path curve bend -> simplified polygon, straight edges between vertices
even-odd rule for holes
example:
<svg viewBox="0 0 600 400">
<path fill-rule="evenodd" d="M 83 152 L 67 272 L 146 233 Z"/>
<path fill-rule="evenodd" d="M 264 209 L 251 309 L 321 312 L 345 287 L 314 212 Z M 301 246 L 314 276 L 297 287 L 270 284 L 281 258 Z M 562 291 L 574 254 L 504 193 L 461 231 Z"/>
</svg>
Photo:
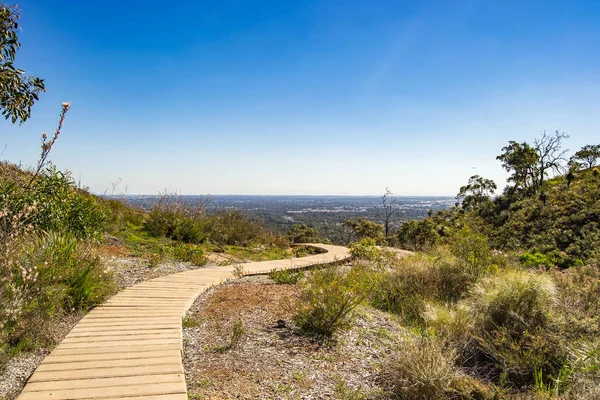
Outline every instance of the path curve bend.
<svg viewBox="0 0 600 400">
<path fill-rule="evenodd" d="M 188 400 L 182 362 L 182 319 L 197 297 L 209 287 L 234 277 L 235 266 L 225 266 L 191 270 L 146 281 L 125 289 L 88 313 L 38 367 L 30 378 L 17 400 L 68 400 L 72 399 L 153 400 Z M 346 247 L 317 244 L 308 245 L 325 250 L 325 253 L 299 258 L 241 264 L 244 274 L 266 273 L 274 270 L 299 268 L 345 261 L 350 257 Z"/>
</svg>

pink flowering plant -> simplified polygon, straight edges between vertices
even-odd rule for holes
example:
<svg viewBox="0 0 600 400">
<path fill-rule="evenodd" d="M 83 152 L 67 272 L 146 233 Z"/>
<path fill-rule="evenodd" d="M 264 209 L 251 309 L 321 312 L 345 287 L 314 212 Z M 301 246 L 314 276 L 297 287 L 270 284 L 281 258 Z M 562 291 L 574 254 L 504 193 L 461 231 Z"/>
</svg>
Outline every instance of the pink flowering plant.
<svg viewBox="0 0 600 400">
<path fill-rule="evenodd" d="M 16 165 L 0 162 L 0 366 L 10 353 L 46 344 L 52 340 L 50 324 L 65 313 L 89 308 L 110 294 L 114 288 L 111 276 L 105 272 L 94 249 L 94 242 L 99 239 L 104 227 L 105 213 L 103 207 L 94 196 L 76 187 L 69 173 L 60 172 L 50 163 L 48 156 L 58 137 L 70 104 L 64 102 L 57 129 L 49 139 L 45 132 L 42 136 L 40 159 L 34 169 L 27 171 Z"/>
</svg>

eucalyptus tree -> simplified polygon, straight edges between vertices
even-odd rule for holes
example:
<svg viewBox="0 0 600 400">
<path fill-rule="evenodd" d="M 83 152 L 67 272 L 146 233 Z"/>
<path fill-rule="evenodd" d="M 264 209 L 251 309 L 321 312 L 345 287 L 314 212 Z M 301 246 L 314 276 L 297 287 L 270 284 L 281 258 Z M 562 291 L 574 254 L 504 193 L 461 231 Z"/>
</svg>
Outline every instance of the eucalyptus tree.
<svg viewBox="0 0 600 400">
<path fill-rule="evenodd" d="M 21 45 L 18 38 L 20 11 L 17 6 L 0 3 L 0 111 L 5 118 L 13 123 L 26 121 L 31 116 L 31 108 L 39 98 L 39 93 L 45 91 L 44 80 L 37 77 L 27 75 L 23 70 L 16 67 L 14 63 L 17 52 Z"/>
</svg>

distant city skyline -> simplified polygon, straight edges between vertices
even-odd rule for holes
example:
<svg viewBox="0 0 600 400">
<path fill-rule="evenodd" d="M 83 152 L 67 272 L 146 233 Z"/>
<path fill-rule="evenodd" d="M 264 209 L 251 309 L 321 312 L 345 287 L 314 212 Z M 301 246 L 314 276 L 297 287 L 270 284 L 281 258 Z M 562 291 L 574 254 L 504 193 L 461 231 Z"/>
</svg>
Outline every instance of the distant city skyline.
<svg viewBox="0 0 600 400">
<path fill-rule="evenodd" d="M 53 132 L 63 100 L 72 103 L 63 132 L 50 156 L 57 168 L 72 171 L 73 177 L 96 193 L 110 192 L 114 181 L 129 194 L 154 194 L 166 190 L 185 194 L 380 195 L 388 186 L 396 196 L 454 196 L 474 173 L 495 180 L 501 191 L 507 176 L 496 157 L 509 140 L 530 142 L 543 132 L 564 131 L 572 137 L 564 144 L 573 153 L 585 144 L 600 144 L 600 47 L 600 2 L 594 1 L 368 1 L 159 2 L 152 0 L 115 3 L 42 0 L 18 1 L 22 14 L 19 51 L 14 65 L 45 80 L 47 90 L 33 109 L 32 118 L 20 126 L 0 120 L 0 159 L 32 166 L 38 156 L 41 131 Z"/>
</svg>

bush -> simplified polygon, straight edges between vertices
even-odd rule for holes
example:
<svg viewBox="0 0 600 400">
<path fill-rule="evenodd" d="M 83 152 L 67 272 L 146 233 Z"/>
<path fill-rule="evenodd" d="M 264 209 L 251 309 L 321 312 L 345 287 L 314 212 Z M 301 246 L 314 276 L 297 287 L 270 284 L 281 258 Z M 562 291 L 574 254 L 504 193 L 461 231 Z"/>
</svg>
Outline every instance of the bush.
<svg viewBox="0 0 600 400">
<path fill-rule="evenodd" d="M 268 274 L 269 278 L 279 284 L 295 284 L 304 277 L 304 271 L 295 270 L 283 269 L 285 270 L 272 271 Z"/>
<path fill-rule="evenodd" d="M 311 255 L 321 254 L 325 252 L 325 251 L 321 249 L 316 247 L 308 246 L 297 245 L 292 247 L 292 253 L 294 257 L 298 258 L 305 257 Z"/>
<path fill-rule="evenodd" d="M 375 261 L 381 258 L 382 254 L 381 250 L 376 246 L 376 240 L 369 238 L 365 238 L 356 244 L 356 242 L 348 244 L 349 251 L 353 259 L 358 259 L 362 260 Z"/>
<path fill-rule="evenodd" d="M 472 311 L 463 304 L 451 305 L 442 305 L 431 303 L 425 305 L 423 313 L 421 314 L 430 332 L 440 336 L 448 342 L 458 348 L 465 346 L 469 341 L 473 333 L 474 323 L 474 317 Z"/>
<path fill-rule="evenodd" d="M 538 252 L 525 252 L 520 256 L 520 260 L 521 264 L 525 267 L 534 268 L 543 267 L 548 268 L 554 265 L 555 263 L 552 257 L 548 257 L 548 256 Z"/>
<path fill-rule="evenodd" d="M 410 321 L 421 321 L 426 302 L 453 302 L 463 297 L 468 291 L 475 278 L 466 273 L 463 268 L 451 259 L 444 257 L 433 257 L 418 255 L 400 260 L 394 270 L 381 274 L 371 298 L 372 305 L 377 308 L 397 314 Z"/>
<path fill-rule="evenodd" d="M 287 236 L 292 244 L 297 243 L 318 243 L 323 241 L 319 239 L 319 234 L 317 229 L 308 226 L 304 224 L 293 224 L 288 232 Z"/>
<path fill-rule="evenodd" d="M 471 303 L 475 312 L 479 333 L 475 335 L 478 349 L 487 361 L 482 363 L 479 368 L 494 376 L 500 384 L 519 387 L 535 384 L 536 377 L 542 376 L 548 381 L 556 380 L 567 356 L 565 344 L 559 334 L 554 333 L 553 325 L 555 317 L 556 288 L 550 276 L 519 270 L 508 270 L 500 274 L 483 279 L 475 287 L 472 294 Z"/>
<path fill-rule="evenodd" d="M 552 280 L 549 276 L 518 270 L 508 270 L 499 274 L 485 278 L 476 285 L 472 294 L 473 304 L 477 313 L 481 318 L 481 323 L 484 330 L 491 331 L 500 328 L 506 328 L 514 335 L 521 335 L 526 331 L 535 328 L 545 328 L 551 320 L 553 306 L 556 301 L 556 289 Z"/>
<path fill-rule="evenodd" d="M 106 217 L 105 224 L 105 230 L 110 233 L 115 234 L 127 229 L 128 224 L 139 226 L 143 225 L 144 214 L 143 210 L 135 208 L 125 203 L 125 200 L 107 199 L 102 199 L 102 205 L 105 210 Z"/>
<path fill-rule="evenodd" d="M 451 398 L 455 393 L 453 386 L 458 377 L 455 365 L 456 352 L 451 349 L 445 349 L 436 339 L 411 339 L 388 361 L 384 368 L 384 374 L 392 393 L 399 398 L 410 400 L 419 400 L 423 399 L 440 400 Z"/>
<path fill-rule="evenodd" d="M 339 330 L 349 327 L 354 319 L 354 311 L 366 298 L 372 286 L 369 280 L 369 275 L 363 268 L 355 267 L 345 273 L 340 266 L 332 266 L 321 269 L 315 270 L 302 283 L 302 290 L 294 318 L 295 322 L 303 333 L 329 338 Z"/>
<path fill-rule="evenodd" d="M 101 302 L 114 292 L 114 283 L 111 275 L 105 271 L 91 244 L 87 243 L 68 234 L 52 233 L 43 237 L 30 236 L 21 238 L 17 247 L 13 248 L 10 258 L 0 273 L 2 281 L 7 282 L 1 289 L 0 315 L 2 338 L 13 347 L 26 342 L 52 341 L 46 328 L 51 319 L 76 310 L 86 310 Z"/>
<path fill-rule="evenodd" d="M 494 267 L 494 258 L 488 243 L 488 239 L 484 236 L 471 233 L 466 230 L 461 230 L 451 243 L 451 248 L 452 252 L 463 265 L 467 272 L 476 278 L 488 274 Z"/>
<path fill-rule="evenodd" d="M 104 223 L 106 216 L 97 198 L 84 191 L 76 189 L 70 174 L 58 171 L 54 168 L 49 168 L 35 180 L 30 183 L 28 179 L 28 174 L 24 172 L 17 172 L 7 173 L 11 168 L 5 164 L 0 164 L 0 212 L 2 216 L 2 223 L 0 235 L 8 235 L 10 227 L 25 226 L 31 230 L 47 232 L 54 231 L 69 232 L 79 238 L 98 238 L 103 230 Z"/>
<path fill-rule="evenodd" d="M 440 238 L 434 223 L 430 218 L 418 221 L 416 220 L 410 220 L 403 222 L 398 231 L 398 239 L 399 245 L 408 250 L 419 251 L 430 249 L 434 247 Z"/>
<path fill-rule="evenodd" d="M 192 244 L 200 244 L 209 242 L 218 246 L 248 246 L 252 244 L 260 244 L 282 248 L 287 248 L 290 244 L 285 238 L 273 234 L 266 230 L 262 224 L 247 217 L 239 210 L 221 210 L 208 214 L 205 209 L 205 202 L 193 205 L 188 203 L 182 198 L 176 195 L 160 195 L 149 212 L 144 224 L 146 231 L 155 237 L 163 237 Z"/>
<path fill-rule="evenodd" d="M 182 261 L 186 261 L 190 262 L 195 265 L 200 266 L 205 264 L 208 260 L 207 256 L 202 248 L 198 246 L 178 244 L 173 247 L 173 256 L 178 259 Z"/>
</svg>

